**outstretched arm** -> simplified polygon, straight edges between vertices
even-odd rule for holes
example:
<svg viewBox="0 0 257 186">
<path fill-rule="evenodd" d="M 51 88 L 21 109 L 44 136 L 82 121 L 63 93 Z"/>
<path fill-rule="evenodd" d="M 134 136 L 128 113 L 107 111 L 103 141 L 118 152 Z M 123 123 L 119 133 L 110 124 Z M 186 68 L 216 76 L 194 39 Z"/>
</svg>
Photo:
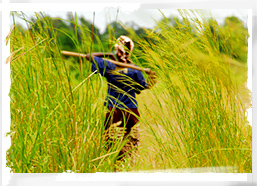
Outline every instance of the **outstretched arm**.
<svg viewBox="0 0 257 186">
<path fill-rule="evenodd" d="M 100 58 L 104 57 L 108 57 L 112 59 L 112 60 L 116 60 L 114 54 L 110 53 L 106 53 L 96 52 L 95 53 L 91 53 L 90 55 L 90 53 L 86 54 L 86 59 L 90 61 L 92 61 L 94 57 L 102 57 Z"/>
<path fill-rule="evenodd" d="M 92 62 L 94 58 L 95 57 L 99 57 L 104 60 L 106 60 L 102 57 L 108 57 L 112 59 L 107 59 L 110 62 L 116 65 L 117 66 L 123 67 L 125 68 L 129 68 L 140 71 L 144 71 L 148 74 L 151 74 L 151 69 L 147 68 L 142 68 L 134 65 L 122 63 L 118 61 L 115 60 L 115 55 L 111 53 L 93 53 L 83 54 L 74 52 L 66 51 L 61 51 L 61 54 L 66 55 L 72 56 L 85 58 L 90 61 Z"/>
</svg>

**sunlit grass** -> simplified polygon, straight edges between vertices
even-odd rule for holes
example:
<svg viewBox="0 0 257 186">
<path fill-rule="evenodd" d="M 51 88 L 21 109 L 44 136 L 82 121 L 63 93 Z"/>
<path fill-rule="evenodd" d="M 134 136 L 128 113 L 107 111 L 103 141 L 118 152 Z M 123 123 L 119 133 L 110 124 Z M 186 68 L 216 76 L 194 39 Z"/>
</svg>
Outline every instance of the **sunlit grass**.
<svg viewBox="0 0 257 186">
<path fill-rule="evenodd" d="M 200 22 L 191 17 L 185 17 L 190 20 L 190 25 L 186 24 L 179 24 L 177 29 L 164 22 L 158 25 L 158 32 L 149 32 L 149 36 L 148 41 L 141 41 L 139 42 L 145 53 L 144 57 L 154 71 L 156 71 L 160 81 L 151 93 L 146 92 L 141 95 L 142 103 L 141 112 L 148 113 L 143 121 L 146 126 L 151 129 L 151 133 L 155 140 L 146 136 L 145 139 L 156 145 L 152 150 L 155 157 L 157 153 L 160 157 L 159 168 L 174 168 L 232 166 L 236 167 L 241 172 L 251 172 L 251 127 L 249 126 L 245 115 L 247 102 L 243 102 L 241 89 L 246 89 L 243 81 L 238 79 L 238 76 L 244 77 L 247 67 L 243 65 L 232 69 L 231 65 L 223 55 L 211 45 L 209 41 L 211 33 L 206 22 Z M 231 70 L 240 69 L 241 74 L 235 73 Z M 250 98 L 246 90 L 244 96 Z M 217 39 L 213 36 L 213 42 Z"/>
</svg>

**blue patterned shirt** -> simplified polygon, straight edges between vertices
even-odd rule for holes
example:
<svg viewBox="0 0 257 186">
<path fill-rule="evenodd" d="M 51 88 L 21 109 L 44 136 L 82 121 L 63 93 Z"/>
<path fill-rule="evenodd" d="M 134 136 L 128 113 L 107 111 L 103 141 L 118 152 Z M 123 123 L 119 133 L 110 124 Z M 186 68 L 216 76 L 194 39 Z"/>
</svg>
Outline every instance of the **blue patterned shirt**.
<svg viewBox="0 0 257 186">
<path fill-rule="evenodd" d="M 99 57 L 94 57 L 94 61 L 92 61 L 92 71 L 98 70 L 99 73 L 107 79 L 108 83 L 108 91 L 106 99 L 105 105 L 112 107 L 123 108 L 138 108 L 138 105 L 136 99 L 136 93 L 139 93 L 147 87 L 147 84 L 143 75 L 140 71 L 128 68 L 126 68 L 118 70 L 116 69 L 116 65 L 110 62 Z"/>
</svg>

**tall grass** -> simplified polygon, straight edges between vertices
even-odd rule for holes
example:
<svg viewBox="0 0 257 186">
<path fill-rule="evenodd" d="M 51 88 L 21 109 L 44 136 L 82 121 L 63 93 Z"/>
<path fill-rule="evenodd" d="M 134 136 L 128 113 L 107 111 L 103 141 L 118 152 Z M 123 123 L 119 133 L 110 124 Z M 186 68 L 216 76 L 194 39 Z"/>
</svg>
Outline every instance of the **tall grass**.
<svg viewBox="0 0 257 186">
<path fill-rule="evenodd" d="M 178 168 L 187 168 L 217 166 L 236 166 L 239 172 L 251 172 L 251 132 L 245 116 L 246 106 L 243 101 L 244 96 L 238 93 L 240 89 L 245 88 L 237 83 L 229 62 L 230 57 L 222 54 L 215 46 L 216 38 L 212 35 L 207 23 L 202 22 L 182 11 L 180 16 L 184 17 L 184 24 L 178 24 L 180 29 L 175 28 L 165 21 L 158 24 L 158 32 L 149 31 L 147 41 L 131 33 L 133 38 L 141 48 L 140 55 L 132 57 L 139 66 L 140 59 L 144 59 L 148 64 L 158 75 L 158 82 L 154 88 L 142 92 L 138 97 L 141 119 L 140 125 L 141 131 L 141 144 L 138 154 L 134 163 L 128 158 L 118 167 L 120 171 L 151 170 Z M 115 160 L 122 143 L 118 143 L 111 149 L 107 151 L 105 147 L 103 122 L 106 110 L 103 104 L 106 94 L 107 88 L 105 80 L 98 74 L 92 74 L 90 63 L 81 59 L 81 63 L 65 58 L 61 55 L 58 41 L 56 35 L 60 30 L 54 29 L 50 19 L 41 14 L 35 14 L 39 21 L 35 23 L 31 23 L 26 19 L 29 29 L 24 35 L 14 30 L 11 35 L 11 50 L 13 54 L 11 62 L 11 124 L 10 135 L 12 144 L 8 152 L 8 165 L 14 173 L 27 172 L 35 173 L 40 172 L 64 172 L 68 170 L 75 172 L 85 172 L 114 171 L 116 165 Z M 69 36 L 77 46 L 79 52 L 91 51 L 92 47 L 90 29 L 78 25 L 75 16 L 73 24 L 74 28 L 79 27 L 83 32 L 81 45 L 75 34 Z M 105 50 L 98 38 L 98 51 Z M 239 69 L 247 70 L 246 66 Z M 220 28 L 216 23 L 216 29 Z"/>
<path fill-rule="evenodd" d="M 61 55 L 56 34 L 58 30 L 54 30 L 50 19 L 42 15 L 36 14 L 39 21 L 35 23 L 30 23 L 27 21 L 30 30 L 23 35 L 16 32 L 12 34 L 11 41 L 13 44 L 12 52 L 19 50 L 13 57 L 11 64 L 11 87 L 10 91 L 11 105 L 11 131 L 10 133 L 12 144 L 8 152 L 9 165 L 14 172 L 27 172 L 31 173 L 42 172 L 64 172 L 67 170 L 83 172 L 110 171 L 114 169 L 113 166 L 117 152 L 118 146 L 110 152 L 106 152 L 103 137 L 104 128 L 103 124 L 105 109 L 103 105 L 106 92 L 106 86 L 99 74 L 92 76 L 91 65 L 87 62 L 82 66 L 73 62 L 68 63 Z M 87 40 L 81 48 L 83 48 L 90 52 L 91 43 Z M 76 37 L 70 36 L 76 44 Z M 84 32 L 88 34 L 86 37 L 90 34 L 88 29 Z M 77 77 L 76 71 L 81 72 Z"/>
<path fill-rule="evenodd" d="M 244 82 L 239 82 L 237 76 L 243 76 L 247 67 L 242 65 L 233 68 L 241 69 L 240 74 L 235 75 L 226 55 L 219 52 L 217 40 L 209 27 L 210 22 L 205 21 L 200 21 L 195 12 L 181 11 L 182 23 L 177 23 L 177 28 L 174 27 L 166 20 L 158 24 L 158 28 L 157 32 L 149 32 L 147 41 L 138 39 L 138 43 L 143 48 L 144 54 L 143 59 L 148 62 L 150 67 L 158 73 L 159 82 L 149 96 L 149 91 L 142 95 L 148 97 L 140 103 L 145 107 L 140 111 L 145 113 L 144 122 L 150 130 L 154 139 L 147 137 L 155 146 L 151 150 L 155 151 L 154 157 L 159 156 L 158 168 L 164 169 L 171 168 L 181 168 L 233 166 L 240 172 L 251 172 L 251 128 L 248 124 L 247 119 L 245 114 L 247 105 L 239 93 L 241 89 L 246 89 Z M 219 29 L 218 24 L 213 20 L 214 29 Z M 249 98 L 249 94 L 243 95 Z"/>
</svg>

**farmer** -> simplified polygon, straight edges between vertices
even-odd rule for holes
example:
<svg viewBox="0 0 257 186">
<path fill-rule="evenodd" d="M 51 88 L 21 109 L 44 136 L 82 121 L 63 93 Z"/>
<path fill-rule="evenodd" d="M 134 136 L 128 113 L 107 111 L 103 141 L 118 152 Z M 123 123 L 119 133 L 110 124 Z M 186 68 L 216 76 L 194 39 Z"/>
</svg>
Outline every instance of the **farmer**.
<svg viewBox="0 0 257 186">
<path fill-rule="evenodd" d="M 139 133 L 137 124 L 139 120 L 138 104 L 137 103 L 135 93 L 139 94 L 143 90 L 151 87 L 156 83 L 156 79 L 155 73 L 149 74 L 147 83 L 146 81 L 142 73 L 142 72 L 133 69 L 127 68 L 122 68 L 108 61 L 103 59 L 103 57 L 108 57 L 114 60 L 124 63 L 132 64 L 129 58 L 134 47 L 134 43 L 129 37 L 125 36 L 121 36 L 117 39 L 117 43 L 114 45 L 115 49 L 116 59 L 114 54 L 110 53 L 95 53 L 87 54 L 86 57 L 88 60 L 92 61 L 92 71 L 98 70 L 99 73 L 107 79 L 108 83 L 108 91 L 105 104 L 108 108 L 108 112 L 106 113 L 105 124 L 106 140 L 108 143 L 110 148 L 119 137 L 122 140 L 126 139 L 127 142 L 120 151 L 118 155 L 118 160 L 122 159 L 126 154 L 132 155 L 132 150 L 139 145 Z"/>
</svg>

